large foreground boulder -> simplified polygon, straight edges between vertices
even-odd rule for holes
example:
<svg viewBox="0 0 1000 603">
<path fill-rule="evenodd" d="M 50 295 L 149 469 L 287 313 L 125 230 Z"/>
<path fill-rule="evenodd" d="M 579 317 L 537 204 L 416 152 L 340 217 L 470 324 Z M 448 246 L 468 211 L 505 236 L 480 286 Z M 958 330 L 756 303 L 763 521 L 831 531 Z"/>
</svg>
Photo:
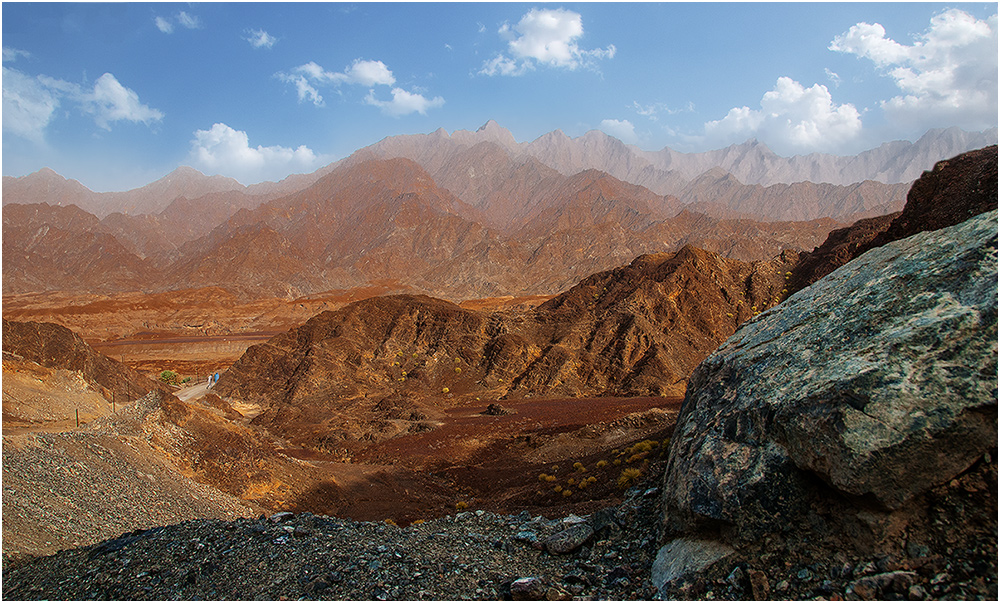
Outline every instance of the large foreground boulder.
<svg viewBox="0 0 1000 603">
<path fill-rule="evenodd" d="M 801 517 L 818 490 L 885 513 L 904 506 L 909 499 L 956 477 L 997 445 L 997 214 L 994 210 L 950 228 L 926 232 L 873 249 L 743 326 L 694 371 L 673 439 L 665 482 L 665 525 L 668 536 L 712 528 L 743 542 L 777 530 Z"/>
</svg>

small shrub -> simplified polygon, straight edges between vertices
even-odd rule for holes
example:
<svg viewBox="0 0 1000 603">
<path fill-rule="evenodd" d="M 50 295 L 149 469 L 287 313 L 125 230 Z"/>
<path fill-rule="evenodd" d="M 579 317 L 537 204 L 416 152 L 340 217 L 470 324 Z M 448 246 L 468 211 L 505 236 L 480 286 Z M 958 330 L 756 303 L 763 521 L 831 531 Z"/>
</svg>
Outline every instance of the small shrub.
<svg viewBox="0 0 1000 603">
<path fill-rule="evenodd" d="M 568 497 L 572 495 L 572 491 L 568 489 L 562 491 L 562 496 L 564 497 Z"/>
<path fill-rule="evenodd" d="M 172 370 L 165 370 L 160 373 L 159 379 L 165 383 L 175 383 L 178 375 Z"/>
<path fill-rule="evenodd" d="M 617 481 L 618 488 L 623 490 L 627 488 L 641 476 L 642 472 L 636 468 L 626 468 L 621 473 Z"/>
<path fill-rule="evenodd" d="M 460 501 L 456 503 L 456 510 L 461 511 L 462 511 L 468 508 L 468 503 L 464 501 Z"/>
<path fill-rule="evenodd" d="M 545 481 L 550 482 L 556 481 L 556 476 L 552 475 L 546 475 L 546 477 Z"/>
<path fill-rule="evenodd" d="M 587 471 L 587 469 L 582 463 L 578 462 L 575 462 L 573 466 L 576 471 L 582 473 Z"/>
<path fill-rule="evenodd" d="M 563 491 L 563 487 L 562 486 L 557 484 L 553 489 L 554 492 L 559 493 Z"/>
<path fill-rule="evenodd" d="M 417 519 L 417 520 L 412 521 L 410 525 L 413 526 L 419 525 L 423 523 L 427 520 L 423 519 Z"/>
<path fill-rule="evenodd" d="M 448 394 L 450 390 L 449 389 L 448 387 L 444 387 L 442 390 L 443 395 L 444 394 Z"/>
<path fill-rule="evenodd" d="M 658 441 L 650 440 L 645 440 L 635 444 L 626 450 L 622 455 L 634 455 L 650 451 L 659 445 Z"/>
<path fill-rule="evenodd" d="M 576 484 L 576 480 L 572 478 L 570 478 L 567 480 L 567 484 L 570 485 L 574 485 Z"/>
<path fill-rule="evenodd" d="M 456 374 L 461 373 L 462 371 L 460 367 L 455 367 L 454 371 L 455 371 Z"/>
<path fill-rule="evenodd" d="M 398 525 L 393 519 L 389 518 L 388 518 L 384 520 L 384 524 L 391 526 L 398 527 Z"/>
<path fill-rule="evenodd" d="M 598 469 L 602 469 L 608 465 L 608 462 L 605 460 L 601 460 L 597 462 L 596 466 Z"/>
<path fill-rule="evenodd" d="M 620 458 L 618 458 L 613 461 L 613 463 L 616 467 L 617 466 L 621 465 L 622 461 Z"/>
<path fill-rule="evenodd" d="M 539 481 L 548 481 L 548 475 L 544 473 L 540 473 L 538 477 Z"/>
<path fill-rule="evenodd" d="M 595 483 L 597 480 L 597 478 L 593 476 L 591 476 L 586 479 L 587 484 L 588 483 Z"/>
<path fill-rule="evenodd" d="M 585 480 L 581 480 L 579 484 L 577 485 L 578 489 L 584 489 L 588 486 L 590 482 L 588 480 L 584 479 Z"/>
</svg>

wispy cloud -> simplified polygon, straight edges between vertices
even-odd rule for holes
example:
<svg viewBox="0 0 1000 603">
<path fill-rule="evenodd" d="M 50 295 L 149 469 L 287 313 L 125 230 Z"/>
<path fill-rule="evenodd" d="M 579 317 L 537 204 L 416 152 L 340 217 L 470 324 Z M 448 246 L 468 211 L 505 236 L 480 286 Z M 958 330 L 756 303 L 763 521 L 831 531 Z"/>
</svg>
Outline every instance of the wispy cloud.
<svg viewBox="0 0 1000 603">
<path fill-rule="evenodd" d="M 272 48 L 278 39 L 272 36 L 262 29 L 255 30 L 247 30 L 245 39 L 255 48 Z"/>
<path fill-rule="evenodd" d="M 51 89 L 35 77 L 27 75 L 18 70 L 2 67 L 2 127 L 4 131 L 38 143 L 44 141 L 44 132 L 60 103 L 61 94 Z"/>
<path fill-rule="evenodd" d="M 298 73 L 289 73 L 279 72 L 274 75 L 280 80 L 295 86 L 299 102 L 307 101 L 313 103 L 316 107 L 321 107 L 325 105 L 324 99 L 316 87 L 312 85 L 307 77 Z"/>
<path fill-rule="evenodd" d="M 338 87 L 344 85 L 355 85 L 368 87 L 369 91 L 364 100 L 366 104 L 377 107 L 385 114 L 395 118 L 414 113 L 426 114 L 427 110 L 442 106 L 445 102 L 442 97 L 429 98 L 418 92 L 396 87 L 391 89 L 391 100 L 384 100 L 377 97 L 375 86 L 392 86 L 397 81 L 392 71 L 381 61 L 360 59 L 355 60 L 341 72 L 331 72 L 312 61 L 294 68 L 290 73 L 279 72 L 275 75 L 281 80 L 294 85 L 300 102 L 307 101 L 311 102 L 316 106 L 324 106 L 324 101 L 318 87 L 325 85 Z"/>
<path fill-rule="evenodd" d="M 485 62 L 478 73 L 489 76 L 500 75 L 515 76 L 522 75 L 539 65 L 572 70 L 580 68 L 596 68 L 597 60 L 615 57 L 616 47 L 612 44 L 603 49 L 586 50 L 579 47 L 577 41 L 584 33 L 581 14 L 564 9 L 539 9 L 535 8 L 526 13 L 516 25 L 505 23 L 498 30 L 499 35 L 507 41 L 507 55 L 500 53 Z"/>
<path fill-rule="evenodd" d="M 825 68 L 824 70 L 827 76 L 830 81 L 835 87 L 839 87 L 842 80 L 840 76 L 835 72 L 829 69 L 830 68 Z"/>
<path fill-rule="evenodd" d="M 12 62 L 22 57 L 27 58 L 31 56 L 31 53 L 23 50 L 6 47 L 2 47 L 2 62 Z"/>
<path fill-rule="evenodd" d="M 248 134 L 244 131 L 237 130 L 223 123 L 215 123 L 209 130 L 196 130 L 192 141 L 189 159 L 195 167 L 208 174 L 220 174 L 235 178 L 246 185 L 267 180 L 279 180 L 292 173 L 310 172 L 319 168 L 328 159 L 317 155 L 303 144 L 295 149 L 279 145 L 250 147 Z"/>
<path fill-rule="evenodd" d="M 202 26 L 201 22 L 199 18 L 184 11 L 180 11 L 177 16 L 178 23 L 184 27 L 190 29 L 196 29 Z"/>
<path fill-rule="evenodd" d="M 167 19 L 160 16 L 154 17 L 154 23 L 159 30 L 164 33 L 169 34 L 173 32 L 173 24 Z"/>
<path fill-rule="evenodd" d="M 657 121 L 661 114 L 674 115 L 686 112 L 694 112 L 694 105 L 690 102 L 682 108 L 676 109 L 664 103 L 654 103 L 643 105 L 637 101 L 633 101 L 631 108 L 640 116 L 646 117 L 652 121 Z"/>
<path fill-rule="evenodd" d="M 916 38 L 912 45 L 902 44 L 888 37 L 882 24 L 861 22 L 835 38 L 829 46 L 830 50 L 868 59 L 897 85 L 902 94 L 883 101 L 881 106 L 889 119 L 900 125 L 917 129 L 939 126 L 946 123 L 976 129 L 996 126 L 998 109 L 997 14 L 982 21 L 959 9 L 949 9 L 933 17 L 927 30 Z"/>
<path fill-rule="evenodd" d="M 442 107 L 445 101 L 442 97 L 436 97 L 429 99 L 418 93 L 412 93 L 399 88 L 392 88 L 392 100 L 384 101 L 376 99 L 374 90 L 370 90 L 365 100 L 366 103 L 380 108 L 384 114 L 394 117 L 399 117 L 414 113 L 425 115 L 428 109 Z"/>
<path fill-rule="evenodd" d="M 325 104 L 319 90 L 320 86 L 360 85 L 368 87 L 381 86 L 391 86 L 396 80 L 392 72 L 382 61 L 359 59 L 354 61 L 341 72 L 331 72 L 312 61 L 292 69 L 290 73 L 280 72 L 274 75 L 280 80 L 294 85 L 300 102 L 306 101 L 311 102 L 317 107 Z"/>
<path fill-rule="evenodd" d="M 183 11 L 181 11 L 172 18 L 160 16 L 154 17 L 154 25 L 163 33 L 170 34 L 174 32 L 174 23 L 188 29 L 197 29 L 202 27 L 202 21 L 196 16 Z"/>
</svg>

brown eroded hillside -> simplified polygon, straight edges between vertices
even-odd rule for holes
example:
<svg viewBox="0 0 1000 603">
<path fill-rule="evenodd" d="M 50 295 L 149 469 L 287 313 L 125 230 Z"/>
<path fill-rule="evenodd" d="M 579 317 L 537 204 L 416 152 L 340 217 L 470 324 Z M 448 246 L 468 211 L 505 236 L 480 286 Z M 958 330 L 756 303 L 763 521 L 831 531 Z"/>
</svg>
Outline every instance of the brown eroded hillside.
<svg viewBox="0 0 1000 603">
<path fill-rule="evenodd" d="M 869 250 L 919 233 L 955 225 L 982 213 L 997 209 L 998 147 L 993 145 L 940 161 L 931 170 L 924 172 L 909 191 L 906 204 L 901 212 L 859 221 L 849 227 L 832 231 L 825 242 L 811 252 L 803 255 L 790 280 L 790 290 L 794 292 L 813 283 Z"/>
<path fill-rule="evenodd" d="M 432 428 L 439 408 L 450 399 L 466 403 L 479 399 L 519 399 L 531 397 L 634 396 L 681 396 L 691 369 L 749 317 L 778 302 L 796 255 L 789 252 L 770 262 L 743 263 L 687 246 L 676 253 L 642 256 L 627 266 L 590 276 L 570 290 L 531 310 L 490 312 L 467 310 L 446 301 L 420 296 L 393 296 L 369 299 L 317 315 L 304 325 L 251 348 L 224 375 L 216 390 L 223 398 L 257 406 L 261 413 L 253 422 L 295 438 L 300 445 L 323 449 L 345 440 L 374 440 Z"/>
<path fill-rule="evenodd" d="M 98 391 L 105 399 L 110 400 L 114 396 L 121 400 L 134 400 L 145 395 L 153 389 L 163 389 L 161 385 L 146 378 L 125 366 L 93 350 L 79 335 L 64 327 L 51 323 L 19 322 L 3 319 L 3 348 L 5 358 L 9 356 L 45 367 L 78 372 L 83 380 Z"/>
</svg>

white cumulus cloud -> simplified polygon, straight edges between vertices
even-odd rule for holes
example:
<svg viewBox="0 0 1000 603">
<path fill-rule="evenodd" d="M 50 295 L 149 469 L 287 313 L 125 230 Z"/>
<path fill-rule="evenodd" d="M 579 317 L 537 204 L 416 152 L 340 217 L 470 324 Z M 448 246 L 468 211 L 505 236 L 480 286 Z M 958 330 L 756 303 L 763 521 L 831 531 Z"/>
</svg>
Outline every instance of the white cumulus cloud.
<svg viewBox="0 0 1000 603">
<path fill-rule="evenodd" d="M 208 130 L 196 130 L 189 157 L 195 167 L 209 175 L 220 174 L 234 178 L 247 185 L 267 180 L 277 181 L 292 173 L 305 173 L 314 171 L 319 168 L 324 160 L 303 144 L 295 149 L 279 146 L 250 146 L 247 133 L 233 128 L 223 123 L 216 123 Z"/>
<path fill-rule="evenodd" d="M 760 103 L 760 109 L 752 109 L 746 106 L 731 109 L 725 117 L 705 124 L 705 135 L 710 143 L 723 145 L 742 141 L 749 137 L 756 137 L 780 154 L 820 151 L 830 152 L 849 144 L 861 134 L 862 124 L 859 112 L 852 104 L 835 104 L 827 87 L 817 84 L 807 88 L 789 77 L 779 77 L 773 90 L 764 93 Z"/>
<path fill-rule="evenodd" d="M 911 45 L 902 44 L 886 36 L 886 31 L 881 24 L 858 23 L 832 41 L 829 49 L 868 59 L 897 85 L 902 94 L 883 101 L 881 105 L 888 119 L 903 127 L 923 129 L 945 125 L 959 125 L 973 130 L 997 126 L 998 55 L 997 14 L 982 21 L 959 9 L 949 9 L 933 17 L 927 30 L 917 37 Z"/>
<path fill-rule="evenodd" d="M 426 116 L 426 110 L 443 106 L 445 100 L 441 97 L 436 97 L 429 99 L 418 93 L 412 93 L 399 88 L 392 88 L 392 100 L 384 101 L 376 99 L 374 90 L 370 90 L 365 100 L 366 103 L 380 108 L 384 114 L 394 117 L 399 117 L 413 113 L 419 113 Z"/>
<path fill-rule="evenodd" d="M 504 22 L 497 33 L 508 42 L 507 51 L 510 57 L 500 53 L 484 63 L 479 73 L 485 75 L 503 75 L 514 76 L 523 74 L 539 65 L 563 68 L 574 70 L 581 67 L 594 68 L 598 59 L 613 58 L 616 52 L 614 44 L 602 49 L 584 50 L 577 43 L 584 33 L 581 14 L 564 9 L 535 9 L 526 12 L 515 26 Z"/>
<path fill-rule="evenodd" d="M 162 112 L 141 102 L 136 92 L 124 86 L 110 73 L 103 74 L 94 84 L 93 89 L 87 89 L 79 85 L 43 75 L 32 77 L 17 70 L 3 67 L 3 130 L 37 142 L 44 140 L 44 130 L 53 119 L 55 111 L 64 100 L 76 103 L 82 112 L 93 116 L 95 122 L 101 129 L 110 130 L 112 122 L 121 121 L 141 122 L 147 125 L 162 120 L 164 116 Z"/>
<path fill-rule="evenodd" d="M 272 36 L 262 29 L 256 30 L 247 30 L 245 39 L 255 48 L 272 48 L 278 39 Z"/>
<path fill-rule="evenodd" d="M 111 73 L 105 73 L 96 81 L 92 91 L 82 92 L 78 98 L 83 104 L 86 111 L 94 115 L 96 124 L 103 129 L 110 130 L 110 123 L 116 121 L 123 120 L 148 124 L 152 122 L 162 120 L 163 116 L 162 112 L 141 103 L 137 94 L 132 90 L 121 85 Z"/>
<path fill-rule="evenodd" d="M 606 119 L 600 123 L 599 129 L 605 133 L 629 144 L 634 144 L 638 142 L 638 138 L 635 132 L 634 125 L 628 120 Z"/>
</svg>

